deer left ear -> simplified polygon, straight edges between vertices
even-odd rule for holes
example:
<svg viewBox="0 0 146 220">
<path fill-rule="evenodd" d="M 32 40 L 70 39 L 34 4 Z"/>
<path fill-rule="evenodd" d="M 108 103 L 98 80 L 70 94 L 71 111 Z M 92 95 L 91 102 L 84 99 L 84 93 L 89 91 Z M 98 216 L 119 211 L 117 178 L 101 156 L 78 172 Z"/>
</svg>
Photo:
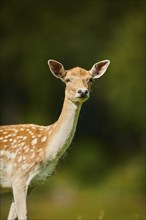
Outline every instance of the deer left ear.
<svg viewBox="0 0 146 220">
<path fill-rule="evenodd" d="M 110 61 L 108 60 L 105 60 L 101 61 L 97 63 L 95 63 L 89 72 L 92 76 L 94 79 L 99 78 L 105 73 L 110 63 Z"/>
<path fill-rule="evenodd" d="M 58 78 L 63 79 L 65 75 L 65 70 L 63 65 L 59 62 L 55 60 L 50 59 L 49 61 L 48 59 L 48 65 L 53 75 Z"/>
</svg>

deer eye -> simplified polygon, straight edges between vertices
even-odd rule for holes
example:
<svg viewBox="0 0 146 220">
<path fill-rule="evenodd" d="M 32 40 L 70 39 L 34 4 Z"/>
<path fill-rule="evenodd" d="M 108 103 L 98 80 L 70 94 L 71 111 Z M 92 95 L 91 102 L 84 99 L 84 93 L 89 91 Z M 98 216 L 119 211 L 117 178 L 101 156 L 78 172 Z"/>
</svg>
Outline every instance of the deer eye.
<svg viewBox="0 0 146 220">
<path fill-rule="evenodd" d="M 88 79 L 88 82 L 91 83 L 93 82 L 93 78 L 92 77 Z"/>
<path fill-rule="evenodd" d="M 66 78 L 65 81 L 67 83 L 71 82 L 71 79 L 70 78 Z"/>
</svg>

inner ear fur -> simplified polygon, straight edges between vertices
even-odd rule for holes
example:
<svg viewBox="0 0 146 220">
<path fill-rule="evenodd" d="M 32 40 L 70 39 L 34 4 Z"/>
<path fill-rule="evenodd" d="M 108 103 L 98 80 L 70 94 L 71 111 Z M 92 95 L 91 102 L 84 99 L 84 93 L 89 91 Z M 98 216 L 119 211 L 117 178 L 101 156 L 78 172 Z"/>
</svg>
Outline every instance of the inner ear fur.
<svg viewBox="0 0 146 220">
<path fill-rule="evenodd" d="M 108 60 L 102 60 L 104 61 L 100 61 L 94 64 L 89 72 L 90 72 L 90 73 L 94 79 L 99 78 L 105 73 L 110 63 L 110 61 Z"/>
<path fill-rule="evenodd" d="M 55 60 L 49 59 L 48 61 L 48 65 L 50 69 L 50 70 L 55 77 L 62 79 L 65 77 L 66 73 L 63 65 L 59 62 Z"/>
</svg>

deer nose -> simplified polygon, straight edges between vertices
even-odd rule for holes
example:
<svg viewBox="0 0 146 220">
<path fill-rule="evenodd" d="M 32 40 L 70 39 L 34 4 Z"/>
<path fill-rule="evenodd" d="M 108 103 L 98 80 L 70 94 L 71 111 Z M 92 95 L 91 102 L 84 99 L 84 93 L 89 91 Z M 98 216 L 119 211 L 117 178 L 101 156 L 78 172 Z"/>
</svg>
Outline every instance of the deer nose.
<svg viewBox="0 0 146 220">
<path fill-rule="evenodd" d="M 89 93 L 87 89 L 85 88 L 81 88 L 79 89 L 78 89 L 77 93 L 79 94 L 81 98 L 86 98 L 89 94 L 87 93 Z"/>
</svg>

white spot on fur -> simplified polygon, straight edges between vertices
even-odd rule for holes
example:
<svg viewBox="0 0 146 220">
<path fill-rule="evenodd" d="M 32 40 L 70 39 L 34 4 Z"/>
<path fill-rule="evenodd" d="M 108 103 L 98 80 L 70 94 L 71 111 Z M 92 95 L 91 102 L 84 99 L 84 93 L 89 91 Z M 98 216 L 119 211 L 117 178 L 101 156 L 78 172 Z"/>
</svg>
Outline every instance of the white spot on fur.
<svg viewBox="0 0 146 220">
<path fill-rule="evenodd" d="M 18 140 L 14 140 L 12 144 L 15 144 L 17 141 Z"/>
<path fill-rule="evenodd" d="M 27 132 L 32 136 L 34 133 L 30 130 Z"/>
<path fill-rule="evenodd" d="M 8 142 L 8 140 L 6 139 L 4 139 L 3 142 Z"/>
<path fill-rule="evenodd" d="M 38 142 L 38 139 L 36 138 L 32 140 L 31 144 L 34 145 Z"/>
<path fill-rule="evenodd" d="M 20 148 L 24 146 L 25 144 L 25 142 L 23 142 L 19 144 L 19 146 Z"/>
<path fill-rule="evenodd" d="M 29 149 L 28 146 L 25 150 L 25 153 L 28 153 Z"/>
<path fill-rule="evenodd" d="M 46 141 L 47 140 L 47 136 L 44 136 L 41 140 L 42 143 Z"/>
<path fill-rule="evenodd" d="M 20 128 L 20 131 L 24 131 L 24 128 Z"/>
<path fill-rule="evenodd" d="M 32 160 L 35 156 L 35 153 L 33 153 L 31 157 Z"/>
<path fill-rule="evenodd" d="M 23 150 L 24 148 L 24 151 L 27 147 L 28 146 L 24 146 Z"/>
<path fill-rule="evenodd" d="M 22 160 L 22 156 L 20 156 L 18 160 L 18 162 L 21 162 Z"/>
<path fill-rule="evenodd" d="M 11 135 L 13 136 L 11 137 L 14 137 L 18 134 L 15 133 Z"/>
<path fill-rule="evenodd" d="M 3 133 L 3 134 L 7 134 L 9 132 L 6 131 L 4 132 Z"/>
</svg>

